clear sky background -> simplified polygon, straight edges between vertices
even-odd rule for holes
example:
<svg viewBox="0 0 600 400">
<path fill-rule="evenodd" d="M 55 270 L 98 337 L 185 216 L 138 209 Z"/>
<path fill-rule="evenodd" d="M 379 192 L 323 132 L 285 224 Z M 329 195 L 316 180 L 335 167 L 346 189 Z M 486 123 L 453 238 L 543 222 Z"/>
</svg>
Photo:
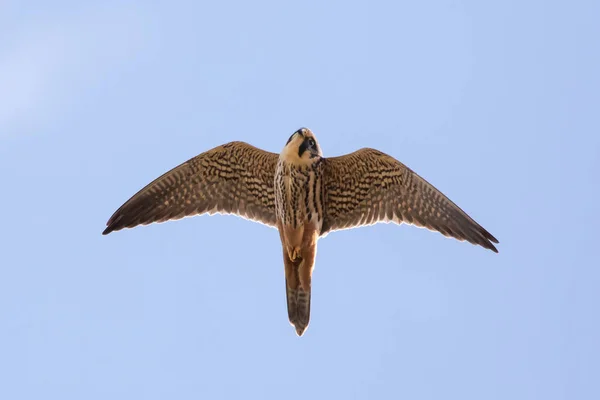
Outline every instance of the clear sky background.
<svg viewBox="0 0 600 400">
<path fill-rule="evenodd" d="M 4 1 L 0 3 L 0 211 L 0 399 L 332 399 L 599 399 L 600 366 L 600 264 L 598 260 L 600 167 L 600 3 L 596 1 L 429 1 L 262 1 L 146 2 Z M 386 224 L 335 233 L 320 241 L 313 286 L 312 321 L 304 337 L 298 338 L 287 320 L 281 249 L 277 230 L 230 216 L 199 217 L 100 236 L 108 217 L 130 196 L 160 174 L 195 155 L 227 141 L 240 140 L 279 153 L 291 133 L 303 125 L 313 129 L 326 156 L 340 155 L 368 145 L 400 159 L 444 192 L 500 240 L 499 255 L 419 228 Z"/>
</svg>

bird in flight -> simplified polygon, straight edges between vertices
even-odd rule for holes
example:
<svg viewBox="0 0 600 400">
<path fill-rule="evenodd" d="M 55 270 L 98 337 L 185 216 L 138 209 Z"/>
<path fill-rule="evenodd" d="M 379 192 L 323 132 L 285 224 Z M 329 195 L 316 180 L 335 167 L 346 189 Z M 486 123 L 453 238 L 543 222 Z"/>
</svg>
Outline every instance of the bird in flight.
<svg viewBox="0 0 600 400">
<path fill-rule="evenodd" d="M 375 224 L 381 222 L 407 223 L 439 232 L 446 236 L 471 243 L 498 252 L 494 244 L 499 241 L 437 189 L 393 157 L 373 149 L 364 148 L 343 156 L 325 158 L 312 131 L 302 127 L 292 134 L 280 154 L 268 152 L 243 142 L 231 142 L 202 153 L 169 171 L 146 186 L 121 206 L 108 220 L 104 235 L 126 228 L 207 213 L 234 214 L 278 229 L 283 249 L 288 317 L 298 336 L 302 336 L 309 324 L 310 314 L 312 273 L 314 268 L 318 239 L 333 231 Z"/>
</svg>

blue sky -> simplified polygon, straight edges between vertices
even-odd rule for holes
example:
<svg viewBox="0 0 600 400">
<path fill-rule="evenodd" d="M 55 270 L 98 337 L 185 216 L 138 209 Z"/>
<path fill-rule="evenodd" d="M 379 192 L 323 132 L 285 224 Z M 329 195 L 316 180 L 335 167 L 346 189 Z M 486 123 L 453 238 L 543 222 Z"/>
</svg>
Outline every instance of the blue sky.
<svg viewBox="0 0 600 400">
<path fill-rule="evenodd" d="M 310 398 L 455 399 L 599 399 L 600 322 L 598 317 L 600 268 L 597 258 L 600 155 L 599 2 L 587 1 L 274 2 L 118 2 L 0 2 L 0 170 L 2 174 L 0 260 L 0 399 L 19 399 Z M 311 326 L 301 339 L 287 321 L 280 243 L 276 230 L 231 216 L 199 217 L 100 236 L 107 218 L 130 196 L 161 173 L 199 153 L 227 141 L 241 140 L 278 153 L 291 133 L 302 125 L 313 129 L 327 157 L 369 146 L 397 157 L 444 192 L 500 240 L 499 255 L 410 226 L 381 225 L 335 233 L 320 241 L 314 278 Z"/>
</svg>

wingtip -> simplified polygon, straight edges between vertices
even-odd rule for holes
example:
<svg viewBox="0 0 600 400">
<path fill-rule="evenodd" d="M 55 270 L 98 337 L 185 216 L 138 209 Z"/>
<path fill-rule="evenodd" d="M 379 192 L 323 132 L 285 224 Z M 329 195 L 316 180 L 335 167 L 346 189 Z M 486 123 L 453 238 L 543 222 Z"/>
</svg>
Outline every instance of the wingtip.
<svg viewBox="0 0 600 400">
<path fill-rule="evenodd" d="M 490 246 L 490 250 L 491 250 L 496 253 L 499 253 L 498 249 L 491 243 L 499 244 L 499 242 L 495 237 L 490 234 L 488 238 L 488 243 Z"/>
<path fill-rule="evenodd" d="M 111 218 L 106 224 L 107 227 L 106 227 L 102 233 L 102 235 L 107 235 L 116 230 L 122 229 L 115 223 L 119 220 L 112 217 Z"/>
<path fill-rule="evenodd" d="M 499 253 L 498 249 L 492 244 L 492 240 L 490 239 L 488 239 L 488 240 L 483 243 L 482 242 L 483 247 L 492 251 L 495 253 Z M 499 242 L 495 242 L 493 243 L 497 243 Z"/>
<path fill-rule="evenodd" d="M 482 238 L 484 242 L 484 247 L 496 253 L 498 253 L 498 251 L 494 244 L 499 244 L 499 241 L 491 234 L 486 230 L 482 228 L 481 229 L 480 233 L 483 237 Z"/>
<path fill-rule="evenodd" d="M 112 232 L 118 230 L 122 229 L 124 227 L 118 223 L 122 220 L 122 215 L 118 212 L 121 210 L 119 210 L 113 214 L 106 224 L 107 227 L 105 229 L 102 233 L 102 235 L 107 235 Z"/>
</svg>

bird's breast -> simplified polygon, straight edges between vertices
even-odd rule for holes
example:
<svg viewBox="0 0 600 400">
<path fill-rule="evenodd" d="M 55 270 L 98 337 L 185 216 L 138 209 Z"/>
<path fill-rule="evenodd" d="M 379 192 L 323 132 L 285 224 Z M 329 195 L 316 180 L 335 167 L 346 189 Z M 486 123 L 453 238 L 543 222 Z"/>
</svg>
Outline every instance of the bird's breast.
<svg viewBox="0 0 600 400">
<path fill-rule="evenodd" d="M 323 219 L 323 203 L 324 197 L 320 161 L 308 166 L 297 166 L 280 160 L 277 166 L 275 177 L 276 212 L 278 220 L 285 226 L 290 226 L 293 228 L 303 225 L 309 222 L 313 222 L 320 231 Z"/>
</svg>

